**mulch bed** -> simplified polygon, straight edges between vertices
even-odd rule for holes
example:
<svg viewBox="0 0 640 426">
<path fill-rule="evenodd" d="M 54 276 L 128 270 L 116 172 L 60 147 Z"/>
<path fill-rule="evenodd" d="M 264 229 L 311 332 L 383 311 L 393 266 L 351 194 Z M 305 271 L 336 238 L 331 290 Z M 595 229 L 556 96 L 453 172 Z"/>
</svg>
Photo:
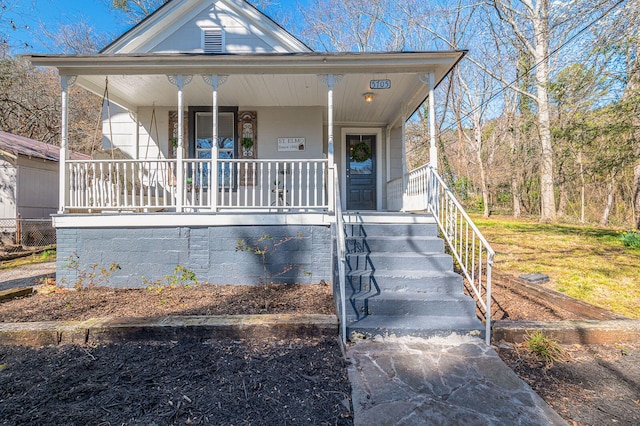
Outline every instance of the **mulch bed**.
<svg viewBox="0 0 640 426">
<path fill-rule="evenodd" d="M 606 345 L 561 345 L 562 353 L 559 360 L 550 363 L 540 360 L 528 349 L 526 344 L 515 344 L 499 343 L 496 348 L 500 357 L 522 379 L 526 382 L 571 425 L 640 425 L 640 344 Z M 513 285 L 497 279 L 492 287 L 492 320 L 511 320 L 551 321 L 591 319 L 526 293 L 522 288 L 514 289 Z"/>
<path fill-rule="evenodd" d="M 286 313 L 293 314 L 334 314 L 331 286 L 324 284 L 303 285 L 297 284 L 273 284 L 248 286 L 203 284 L 197 286 L 153 287 L 149 289 L 126 289 L 90 288 L 77 291 L 56 291 L 54 286 L 39 286 L 40 291 L 32 296 L 0 304 L 0 322 L 50 321 L 55 320 L 83 320 L 99 317 L 152 317 L 172 315 L 205 315 L 270 314 Z"/>
<path fill-rule="evenodd" d="M 0 424 L 129 425 L 219 424 L 234 425 L 352 425 L 350 405 L 351 390 L 346 373 L 346 366 L 335 338 L 324 337 L 303 340 L 277 341 L 214 341 L 203 343 L 142 344 L 138 343 L 114 344 L 94 347 L 66 346 L 38 348 L 0 346 Z"/>
<path fill-rule="evenodd" d="M 504 362 L 537 393 L 559 414 L 572 425 L 640 425 L 640 343 L 619 345 L 574 345 L 562 347 L 562 360 L 551 363 L 543 362 L 528 352 L 524 345 L 499 345 L 498 352 Z"/>
<path fill-rule="evenodd" d="M 0 346 L 0 424 L 48 424 L 53 419 L 60 424 L 351 424 L 350 388 L 343 359 L 335 337 L 287 341 L 215 341 L 202 343 L 126 344 L 91 347 L 66 346 L 40 349 Z M 46 294 L 46 287 L 40 294 L 0 304 L 0 321 L 34 321 L 110 317 L 282 313 L 333 313 L 333 304 L 330 287 L 326 285 L 213 286 L 202 285 L 198 287 L 127 290 L 93 288 L 81 291 Z M 572 425 L 619 424 L 640 424 L 640 345 L 565 346 L 563 360 L 549 364 L 539 361 L 521 345 L 501 344 L 496 348 L 502 359 Z M 512 291 L 509 285 L 494 281 L 492 319 L 553 321 L 585 318 L 541 300 Z"/>
<path fill-rule="evenodd" d="M 353 423 L 351 412 L 351 388 L 347 377 L 346 366 L 336 336 L 287 340 L 224 340 L 199 343 L 133 343 L 92 346 L 64 346 L 39 348 L 0 346 L 0 424 L 55 424 L 76 425 L 142 424 L 149 425 L 194 424 L 257 425 L 348 425 Z M 296 285 L 221 286 L 204 284 L 193 287 L 157 287 L 135 290 L 92 288 L 76 291 L 57 291 L 51 286 L 40 286 L 33 296 L 0 303 L 0 322 L 67 320 L 83 320 L 94 317 L 148 317 L 177 315 L 290 314 L 333 314 L 333 301 L 330 287 L 324 284 Z"/>
</svg>

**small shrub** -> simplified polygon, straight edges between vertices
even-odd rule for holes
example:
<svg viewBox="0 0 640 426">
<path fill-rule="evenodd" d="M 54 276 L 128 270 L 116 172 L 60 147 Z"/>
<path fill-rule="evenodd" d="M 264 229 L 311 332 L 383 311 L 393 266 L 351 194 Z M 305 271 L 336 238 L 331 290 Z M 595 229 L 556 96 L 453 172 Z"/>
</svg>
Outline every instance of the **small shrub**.
<svg viewBox="0 0 640 426">
<path fill-rule="evenodd" d="M 147 290 L 151 291 L 154 290 L 159 294 L 167 287 L 172 288 L 179 286 L 190 287 L 199 285 L 199 281 L 198 281 L 195 273 L 182 265 L 176 265 L 173 274 L 169 275 L 165 275 L 163 279 L 154 281 L 148 279 L 144 276 L 142 276 L 143 283 L 146 285 Z"/>
<path fill-rule="evenodd" d="M 62 267 L 76 271 L 77 280 L 73 287 L 77 290 L 96 287 L 106 286 L 109 282 L 109 278 L 116 270 L 120 270 L 121 268 L 119 264 L 114 262 L 108 268 L 102 267 L 97 263 L 90 265 L 89 269 L 81 268 L 79 261 L 79 256 L 75 253 L 64 260 L 68 262 Z M 63 279 L 61 284 L 67 284 L 67 280 Z"/>
<path fill-rule="evenodd" d="M 276 273 L 270 273 L 268 268 L 269 258 L 277 249 L 279 246 L 295 239 L 299 240 L 303 238 L 302 233 L 297 233 L 295 237 L 286 237 L 277 241 L 270 235 L 266 234 L 263 235 L 252 244 L 247 243 L 247 241 L 238 237 L 235 252 L 242 251 L 248 252 L 260 257 L 263 268 L 263 275 L 260 280 L 261 284 L 272 283 L 274 278 L 283 275 L 296 268 L 300 268 L 300 266 L 295 264 L 291 264 L 284 267 L 283 270 Z M 303 269 L 302 272 L 306 275 L 311 275 L 311 273 Z"/>
<path fill-rule="evenodd" d="M 640 249 L 640 232 L 623 232 L 620 236 L 620 240 L 621 240 L 624 246 L 637 249 Z"/>
<path fill-rule="evenodd" d="M 563 357 L 563 350 L 558 341 L 552 338 L 547 336 L 539 330 L 527 334 L 527 338 L 524 343 L 529 352 L 533 354 L 538 360 L 543 361 L 547 364 L 551 364 L 562 359 Z"/>
<path fill-rule="evenodd" d="M 56 254 L 56 250 L 54 249 L 50 249 L 43 251 L 40 255 L 40 260 L 44 262 L 48 261 L 55 258 Z"/>
</svg>

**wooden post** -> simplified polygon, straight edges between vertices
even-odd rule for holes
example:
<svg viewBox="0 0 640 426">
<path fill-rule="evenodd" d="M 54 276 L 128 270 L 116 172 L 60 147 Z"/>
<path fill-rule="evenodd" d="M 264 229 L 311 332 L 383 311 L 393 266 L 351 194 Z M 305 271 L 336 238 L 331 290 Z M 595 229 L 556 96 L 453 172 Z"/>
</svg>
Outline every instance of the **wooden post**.
<svg viewBox="0 0 640 426">
<path fill-rule="evenodd" d="M 17 215 L 16 224 L 16 230 L 15 241 L 16 245 L 20 245 L 21 243 L 21 215 L 19 214 Z"/>
</svg>

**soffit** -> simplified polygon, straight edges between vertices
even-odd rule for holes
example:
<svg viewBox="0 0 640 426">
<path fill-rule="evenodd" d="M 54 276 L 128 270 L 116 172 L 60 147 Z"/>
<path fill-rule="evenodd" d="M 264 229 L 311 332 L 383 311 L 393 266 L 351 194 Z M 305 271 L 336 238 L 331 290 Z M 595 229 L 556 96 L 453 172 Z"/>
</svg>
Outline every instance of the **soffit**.
<svg viewBox="0 0 640 426">
<path fill-rule="evenodd" d="M 211 105 L 212 90 L 200 76 L 209 74 L 228 75 L 227 82 L 218 89 L 219 104 L 231 106 L 280 107 L 327 106 L 327 88 L 318 76 L 333 74 L 342 75 L 342 81 L 334 88 L 334 117 L 336 122 L 389 124 L 396 122 L 405 105 L 406 113 L 411 114 L 428 96 L 428 86 L 420 81 L 426 73 L 434 73 L 436 83 L 440 82 L 464 55 L 464 51 L 446 52 L 419 52 L 364 54 L 292 54 L 236 55 L 146 55 L 30 56 L 31 61 L 37 66 L 55 66 L 62 75 L 77 75 L 79 84 L 99 95 L 103 94 L 107 77 L 111 100 L 133 111 L 140 106 L 177 106 L 177 88 L 169 82 L 167 75 L 193 75 L 193 81 L 184 88 L 184 105 Z M 391 89 L 369 90 L 369 81 L 378 79 L 391 79 Z M 366 104 L 363 97 L 364 92 L 374 92 L 374 103 Z"/>
</svg>

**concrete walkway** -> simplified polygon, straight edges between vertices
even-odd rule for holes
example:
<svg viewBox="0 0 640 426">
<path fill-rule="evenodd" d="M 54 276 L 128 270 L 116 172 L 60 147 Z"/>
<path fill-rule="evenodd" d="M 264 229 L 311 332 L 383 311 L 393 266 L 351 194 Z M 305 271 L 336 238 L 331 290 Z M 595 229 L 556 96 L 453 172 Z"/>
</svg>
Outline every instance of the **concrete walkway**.
<svg viewBox="0 0 640 426">
<path fill-rule="evenodd" d="M 503 363 L 494 350 L 486 346 L 480 339 L 453 335 L 446 338 L 423 339 L 406 337 L 359 341 L 349 346 L 347 353 L 352 363 L 348 370 L 352 388 L 355 425 L 566 425 L 565 421 Z"/>
<path fill-rule="evenodd" d="M 55 277 L 56 267 L 56 262 L 44 262 L 25 265 L 15 268 L 3 270 L 0 270 L 0 290 L 5 290 L 13 288 L 33 286 L 40 284 L 43 279 L 50 277 Z"/>
</svg>

